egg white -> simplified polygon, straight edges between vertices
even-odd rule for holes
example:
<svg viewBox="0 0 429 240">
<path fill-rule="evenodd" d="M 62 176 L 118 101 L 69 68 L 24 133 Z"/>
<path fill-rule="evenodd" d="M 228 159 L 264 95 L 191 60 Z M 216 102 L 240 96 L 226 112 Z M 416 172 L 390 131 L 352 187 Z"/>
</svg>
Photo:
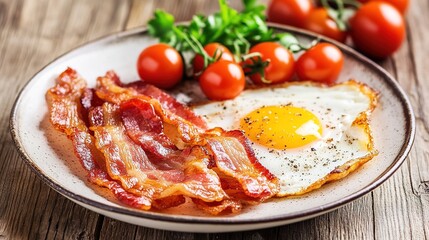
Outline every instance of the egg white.
<svg viewBox="0 0 429 240">
<path fill-rule="evenodd" d="M 252 146 L 259 161 L 279 179 L 280 187 L 279 196 L 299 195 L 319 187 L 327 181 L 334 180 L 342 177 L 329 178 L 334 170 L 360 159 L 368 160 L 377 153 L 373 148 L 370 130 L 366 120 L 362 116 L 366 117 L 375 106 L 375 92 L 354 81 L 350 81 L 329 87 L 308 83 L 297 83 L 274 87 L 269 87 L 247 90 L 234 99 L 220 102 L 214 102 L 194 107 L 195 113 L 202 116 L 207 121 L 209 128 L 220 127 L 226 130 L 240 129 L 240 120 L 250 112 L 256 109 L 266 106 L 274 106 L 289 105 L 305 109 L 317 116 L 323 126 L 323 132 L 319 139 L 302 147 L 280 150 L 271 148 L 252 142 Z M 314 132 L 314 126 L 310 125 L 299 130 L 303 133 L 307 131 Z"/>
</svg>

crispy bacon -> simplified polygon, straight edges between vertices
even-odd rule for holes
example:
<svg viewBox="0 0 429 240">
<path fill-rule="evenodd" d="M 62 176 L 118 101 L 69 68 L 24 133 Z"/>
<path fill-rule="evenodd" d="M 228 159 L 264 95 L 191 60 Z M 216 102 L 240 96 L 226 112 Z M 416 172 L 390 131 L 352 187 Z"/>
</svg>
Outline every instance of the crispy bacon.
<svg viewBox="0 0 429 240">
<path fill-rule="evenodd" d="M 215 128 L 215 131 L 220 131 L 222 135 L 209 137 L 207 146 L 210 150 L 214 159 L 219 176 L 222 180 L 223 186 L 230 195 L 249 201 L 262 201 L 275 195 L 279 190 L 278 182 L 277 178 L 273 175 L 263 166 L 259 162 L 256 158 L 249 141 L 245 136 L 242 131 L 236 130 L 226 132 Z"/>
<path fill-rule="evenodd" d="M 260 164 L 256 158 L 248 140 L 241 131 L 232 131 L 226 132 L 221 129 L 215 129 L 204 134 L 204 138 L 207 139 L 207 145 L 202 145 L 206 148 L 210 149 L 210 158 L 213 158 L 223 185 L 224 189 L 227 189 L 229 194 L 240 199 L 246 199 L 246 202 L 262 201 L 275 195 L 278 191 L 277 179 L 264 167 Z M 138 143 L 148 152 L 155 152 L 157 157 L 173 155 L 176 150 L 168 138 L 163 132 L 163 122 L 156 114 L 150 103 L 137 99 L 133 99 L 123 103 L 121 107 L 123 115 L 123 121 L 127 127 L 128 134 L 134 141 Z"/>
<path fill-rule="evenodd" d="M 166 109 L 186 120 L 194 124 L 194 125 L 203 129 L 207 129 L 207 125 L 205 121 L 199 116 L 194 113 L 190 108 L 183 104 L 179 102 L 174 98 L 165 92 L 158 88 L 152 85 L 145 83 L 141 81 L 137 81 L 123 86 L 125 87 L 135 89 L 139 93 L 143 95 L 148 96 L 159 101 L 164 109 Z"/>
<path fill-rule="evenodd" d="M 90 111 L 90 124 L 96 140 L 95 145 L 104 155 L 107 172 L 111 178 L 121 183 L 122 187 L 133 194 L 146 197 L 153 200 L 154 194 L 159 193 L 166 186 L 161 182 L 157 178 L 156 166 L 150 161 L 142 148 L 134 143 L 126 134 L 123 126 L 120 120 L 119 107 L 116 105 L 105 103 L 103 106 L 97 107 Z"/>
<path fill-rule="evenodd" d="M 119 200 L 133 207 L 143 209 L 147 209 L 148 201 L 145 197 L 138 197 L 126 191 L 117 183 L 111 179 L 102 168 L 104 166 L 99 164 L 102 160 L 100 152 L 95 148 L 93 136 L 90 135 L 84 122 L 80 117 L 80 98 L 86 86 L 85 81 L 72 69 L 68 67 L 57 79 L 57 84 L 46 92 L 46 97 L 50 111 L 50 120 L 53 126 L 58 130 L 66 134 L 68 138 L 72 140 L 75 153 L 84 169 L 87 171 L 89 181 L 97 185 L 104 187 L 109 188 Z"/>
<path fill-rule="evenodd" d="M 153 208 L 159 209 L 173 207 L 184 203 L 187 196 L 200 208 L 213 215 L 226 212 L 236 213 L 240 211 L 243 203 L 258 203 L 275 195 L 278 191 L 277 179 L 257 161 L 248 141 L 241 131 L 225 131 L 221 129 L 206 130 L 206 123 L 189 109 L 156 87 L 139 82 L 125 85 L 121 83 L 118 76 L 112 71 L 97 79 L 97 89 L 88 89 L 84 80 L 79 77 L 75 71 L 69 68 L 59 76 L 56 86 L 49 90 L 46 95 L 50 111 L 50 119 L 55 128 L 63 132 L 72 140 L 76 155 L 87 172 L 89 181 L 99 186 L 108 188 L 122 202 L 133 207 L 147 210 Z"/>
<path fill-rule="evenodd" d="M 89 112 L 93 107 L 100 106 L 104 103 L 103 102 L 95 93 L 95 89 L 89 88 L 85 88 L 80 99 L 80 102 L 82 107 L 80 112 L 83 120 L 84 120 L 87 126 L 88 128 L 89 126 Z"/>
<path fill-rule="evenodd" d="M 174 128 L 175 135 L 174 142 L 176 145 L 181 145 L 182 140 L 185 145 L 190 142 L 194 143 L 204 141 L 198 137 L 205 131 L 191 122 L 173 113 L 169 109 L 165 109 L 157 99 L 142 94 L 134 88 L 121 87 L 118 83 L 119 79 L 115 73 L 109 70 L 106 75 L 97 79 L 96 95 L 105 101 L 119 105 L 126 101 L 133 99 L 138 99 L 144 101 L 148 101 L 154 108 L 157 113 L 162 119 L 167 127 L 171 127 L 170 129 Z"/>
<path fill-rule="evenodd" d="M 228 197 L 223 190 L 219 179 L 215 172 L 207 168 L 207 156 L 198 146 L 182 151 L 176 150 L 175 154 L 161 156 L 157 159 L 149 159 L 141 145 L 147 146 L 153 144 L 153 141 L 134 142 L 126 133 L 126 129 L 121 120 L 119 106 L 110 103 L 106 103 L 101 107 L 95 108 L 90 114 L 92 129 L 95 135 L 97 148 L 104 153 L 108 174 L 114 179 L 120 181 L 123 187 L 132 193 L 137 195 L 141 194 L 151 200 L 166 199 L 174 195 L 182 195 L 200 199 L 206 202 L 222 201 Z M 158 129 L 148 126 L 140 128 L 137 124 L 130 124 L 129 128 L 139 136 L 138 140 L 145 139 L 145 136 L 153 136 Z M 131 118 L 131 115 L 125 115 L 124 118 Z M 143 112 L 138 112 L 136 116 L 137 118 Z M 163 138 L 154 138 L 159 141 Z M 149 147 L 148 150 L 154 150 Z M 162 203 L 158 205 L 166 205 Z"/>
<path fill-rule="evenodd" d="M 171 158 L 178 154 L 178 149 L 170 139 L 164 133 L 164 126 L 162 120 L 155 112 L 154 108 L 149 102 L 132 99 L 121 104 L 122 120 L 129 136 L 136 142 L 140 144 L 147 153 L 151 155 L 151 158 L 159 159 L 166 158 Z"/>
<path fill-rule="evenodd" d="M 241 211 L 242 207 L 240 201 L 234 200 L 226 200 L 219 202 L 205 202 L 199 199 L 192 198 L 193 202 L 195 203 L 197 207 L 213 215 L 217 215 L 224 212 L 228 211 L 232 213 L 238 213 Z"/>
<path fill-rule="evenodd" d="M 202 209 L 212 214 L 218 214 L 225 211 L 236 212 L 242 207 L 240 202 L 227 199 L 223 200 L 210 201 L 212 204 L 200 204 L 209 202 L 201 200 L 202 195 L 206 199 L 213 199 L 218 193 L 212 196 L 213 190 L 219 191 L 221 186 L 218 177 L 213 175 L 213 171 L 208 169 L 208 156 L 206 150 L 198 146 L 186 149 L 179 155 L 179 150 L 171 143 L 169 139 L 163 132 L 163 123 L 160 117 L 157 116 L 152 106 L 147 102 L 136 99 L 132 99 L 121 104 L 122 115 L 122 119 L 129 135 L 133 140 L 145 149 L 147 153 L 151 153 L 155 155 L 156 163 L 160 166 L 171 166 L 174 164 L 184 165 L 183 159 L 190 161 L 189 157 L 192 156 L 197 160 L 200 158 L 206 158 L 202 165 L 200 161 L 186 164 L 187 168 L 185 169 L 186 183 L 178 185 L 165 190 L 163 194 L 172 194 L 172 191 L 177 191 L 178 186 L 182 192 L 186 189 L 191 189 L 196 193 L 193 197 L 195 203 Z M 213 189 L 208 191 L 207 187 Z"/>
</svg>

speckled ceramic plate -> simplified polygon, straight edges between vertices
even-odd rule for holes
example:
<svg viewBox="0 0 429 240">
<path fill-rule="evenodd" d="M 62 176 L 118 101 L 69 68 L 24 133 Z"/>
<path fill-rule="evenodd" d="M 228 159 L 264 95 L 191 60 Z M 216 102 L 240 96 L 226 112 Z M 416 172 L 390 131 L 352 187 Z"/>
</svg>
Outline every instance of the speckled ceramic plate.
<svg viewBox="0 0 429 240">
<path fill-rule="evenodd" d="M 104 190 L 87 183 L 85 175 L 73 153 L 72 146 L 65 136 L 54 130 L 48 120 L 47 109 L 44 95 L 48 88 L 53 87 L 55 77 L 69 66 L 75 69 L 88 80 L 90 86 L 94 86 L 96 77 L 102 75 L 108 70 L 113 69 L 126 81 L 139 79 L 134 64 L 141 49 L 157 41 L 148 36 L 145 29 L 137 29 L 112 35 L 79 47 L 60 57 L 45 67 L 32 78 L 24 88 L 15 103 L 10 122 L 12 135 L 18 149 L 26 163 L 52 188 L 76 203 L 101 214 L 130 223 L 155 228 L 179 231 L 204 232 L 223 232 L 256 229 L 277 226 L 307 219 L 333 210 L 369 192 L 381 184 L 395 172 L 405 159 L 411 148 L 415 132 L 414 116 L 408 99 L 396 82 L 387 72 L 366 58 L 346 46 L 336 43 L 345 54 L 345 66 L 339 79 L 346 80 L 353 77 L 381 92 L 379 104 L 373 114 L 371 123 L 376 147 L 379 151 L 379 155 L 346 178 L 324 186 L 320 189 L 300 197 L 292 198 L 275 199 L 256 206 L 246 208 L 241 214 L 232 216 L 208 216 L 196 211 L 190 203 L 164 212 L 150 212 L 133 209 L 120 204 Z M 272 26 L 281 31 L 288 31 L 294 33 L 303 41 L 311 41 L 315 36 L 303 31 L 277 26 Z"/>
</svg>

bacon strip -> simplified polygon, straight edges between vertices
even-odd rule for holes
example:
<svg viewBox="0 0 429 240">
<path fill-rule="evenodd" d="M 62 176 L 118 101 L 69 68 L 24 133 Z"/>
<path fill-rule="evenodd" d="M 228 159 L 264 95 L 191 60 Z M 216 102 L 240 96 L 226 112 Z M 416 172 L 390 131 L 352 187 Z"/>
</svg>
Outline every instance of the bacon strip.
<svg viewBox="0 0 429 240">
<path fill-rule="evenodd" d="M 166 127 L 174 128 L 174 133 L 171 137 L 176 146 L 179 146 L 182 150 L 189 142 L 196 143 L 204 140 L 199 138 L 204 131 L 204 129 L 199 128 L 191 122 L 175 114 L 168 109 L 163 108 L 163 106 L 158 100 L 142 94 L 134 88 L 130 88 L 122 87 L 117 83 L 119 78 L 114 72 L 110 71 L 106 73 L 106 75 L 97 79 L 96 95 L 105 101 L 119 105 L 124 102 L 133 99 L 137 99 L 149 102 L 154 108 L 157 113 L 162 119 Z M 163 105 L 169 105 L 167 102 Z"/>
<path fill-rule="evenodd" d="M 194 125 L 203 129 L 207 129 L 207 125 L 203 118 L 195 114 L 190 108 L 183 104 L 179 102 L 174 98 L 165 92 L 158 88 L 152 85 L 145 83 L 141 81 L 137 81 L 129 84 L 124 85 L 122 87 L 135 89 L 138 93 L 149 97 L 158 100 L 161 104 L 163 108 L 168 110 L 180 117 L 194 124 Z"/>
<path fill-rule="evenodd" d="M 86 87 L 85 81 L 72 69 L 68 67 L 57 79 L 57 84 L 46 92 L 46 98 L 50 112 L 50 120 L 53 126 L 58 130 L 66 134 L 68 138 L 72 140 L 75 153 L 81 164 L 87 172 L 89 181 L 97 185 L 110 189 L 115 196 L 122 202 L 136 208 L 145 209 L 149 202 L 145 197 L 138 197 L 126 191 L 117 183 L 111 179 L 102 168 L 99 163 L 103 161 L 100 153 L 96 148 L 94 144 L 94 138 L 89 133 L 84 121 L 80 117 L 80 98 Z"/>
<path fill-rule="evenodd" d="M 185 197 L 189 197 L 198 207 L 211 214 L 226 212 L 235 213 L 241 211 L 242 203 L 257 203 L 275 195 L 278 191 L 277 179 L 257 161 L 247 139 L 240 130 L 227 132 L 221 129 L 206 130 L 206 126 L 203 120 L 195 115 L 192 111 L 158 88 L 142 83 L 122 84 L 115 73 L 109 72 L 103 77 L 97 78 L 97 89 L 87 89 L 84 80 L 79 77 L 75 71 L 69 68 L 59 76 L 57 85 L 48 91 L 46 96 L 50 110 L 52 124 L 59 130 L 65 133 L 72 140 L 76 154 L 87 172 L 90 182 L 110 189 L 119 200 L 128 205 L 142 209 L 174 207 L 185 202 Z"/>
<path fill-rule="evenodd" d="M 223 181 L 223 186 L 229 194 L 237 198 L 244 199 L 248 201 L 263 201 L 275 195 L 279 190 L 278 182 L 277 178 L 273 175 L 263 166 L 257 160 L 248 140 L 242 131 L 236 130 L 226 132 L 215 128 L 215 131 L 221 131 L 221 136 L 213 136 L 207 139 L 207 148 L 212 152 L 219 176 Z"/>
<path fill-rule="evenodd" d="M 232 213 L 238 213 L 242 210 L 242 206 L 239 201 L 235 200 L 226 200 L 219 202 L 205 202 L 199 199 L 197 199 L 193 198 L 192 200 L 197 206 L 199 208 L 213 215 L 217 215 L 223 212 L 229 211 Z"/>
<path fill-rule="evenodd" d="M 174 144 L 164 133 L 164 126 L 160 117 L 156 114 L 152 105 L 148 102 L 132 99 L 121 104 L 122 120 L 129 136 L 142 147 L 146 152 L 151 154 L 151 159 L 156 158 L 154 159 L 170 158 L 178 154 L 178 149 Z"/>
<path fill-rule="evenodd" d="M 228 193 L 239 199 L 246 199 L 247 202 L 256 201 L 262 201 L 275 195 L 278 191 L 277 179 L 264 167 L 259 163 L 254 154 L 247 139 L 241 131 L 233 131 L 227 132 L 218 129 L 211 132 L 207 132 L 205 137 L 208 143 L 206 147 L 210 149 L 211 153 L 210 157 L 214 159 L 218 170 L 218 174 L 221 178 L 224 189 L 228 189 Z M 122 119 L 126 126 L 128 134 L 134 141 L 138 143 L 148 152 L 155 152 L 157 157 L 160 158 L 173 155 L 176 149 L 169 140 L 163 133 L 163 125 L 161 119 L 156 114 L 150 103 L 136 99 L 124 102 L 121 106 L 123 117 Z"/>
<path fill-rule="evenodd" d="M 218 214 L 225 211 L 236 212 L 241 209 L 241 201 L 225 199 L 227 197 L 223 190 L 219 179 L 215 172 L 208 168 L 209 156 L 205 148 L 197 146 L 188 148 L 183 151 L 178 150 L 170 141 L 168 137 L 163 133 L 163 123 L 160 117 L 156 115 L 155 111 L 150 103 L 136 99 L 132 99 L 121 104 L 122 119 L 129 136 L 144 149 L 148 154 L 152 153 L 155 157 L 150 159 L 163 169 L 185 166 L 185 178 L 182 183 L 178 183 L 164 190 L 162 196 L 175 194 L 175 192 L 181 192 L 194 199 L 194 203 L 207 212 L 211 214 Z"/>
<path fill-rule="evenodd" d="M 151 200 L 157 192 L 161 192 L 165 185 L 162 181 L 158 181 L 158 173 L 155 166 L 149 160 L 143 149 L 132 141 L 126 134 L 125 129 L 121 122 L 119 108 L 117 105 L 106 103 L 103 106 L 94 108 L 90 113 L 90 128 L 93 132 L 96 140 L 95 145 L 104 155 L 107 172 L 111 178 L 120 182 L 123 188 L 136 195 L 143 196 Z"/>
<path fill-rule="evenodd" d="M 164 138 L 154 138 L 154 132 L 158 131 L 158 128 L 149 126 L 141 126 L 134 124 L 128 124 L 131 131 L 136 134 L 137 143 L 128 137 L 126 128 L 121 121 L 119 106 L 108 103 L 104 103 L 103 107 L 99 107 L 90 112 L 91 128 L 94 132 L 97 148 L 104 154 L 108 174 L 114 179 L 120 181 L 123 187 L 134 194 L 145 196 L 153 201 L 179 195 L 200 199 L 205 202 L 221 202 L 228 197 L 222 188 L 219 178 L 215 172 L 207 168 L 207 157 L 205 152 L 198 146 L 181 151 L 176 151 L 172 154 L 164 156 L 159 155 L 160 159 L 149 159 L 142 145 L 149 150 L 155 149 L 152 145 L 158 146 L 163 144 L 146 140 L 148 139 L 160 141 Z M 125 105 L 123 118 L 128 122 L 143 118 L 139 114 L 151 115 L 153 126 L 159 126 L 161 120 L 148 112 L 142 111 L 132 111 L 138 108 Z M 142 102 L 143 110 L 149 107 Z M 130 114 L 135 112 L 135 116 Z M 229 205 L 225 209 L 230 209 Z"/>
</svg>

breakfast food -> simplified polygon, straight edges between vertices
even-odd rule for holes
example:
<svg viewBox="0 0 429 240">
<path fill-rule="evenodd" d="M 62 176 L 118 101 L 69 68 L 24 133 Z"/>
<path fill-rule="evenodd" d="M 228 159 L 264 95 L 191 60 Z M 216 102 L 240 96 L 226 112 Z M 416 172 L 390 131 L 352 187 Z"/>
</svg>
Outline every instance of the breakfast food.
<svg viewBox="0 0 429 240">
<path fill-rule="evenodd" d="M 185 197 L 190 198 L 200 208 L 213 215 L 223 212 L 239 212 L 243 204 L 256 204 L 277 194 L 278 190 L 278 183 L 276 178 L 258 162 L 243 133 L 239 131 L 225 131 L 221 129 L 207 130 L 204 122 L 190 110 L 162 91 L 151 85 L 145 84 L 140 81 L 126 85 L 122 84 L 116 74 L 109 72 L 103 77 L 97 78 L 97 88 L 91 89 L 86 87 L 86 82 L 70 67 L 60 75 L 55 86 L 47 91 L 46 96 L 50 112 L 50 121 L 56 129 L 66 134 L 73 144 L 75 153 L 88 175 L 89 181 L 99 186 L 110 189 L 120 202 L 142 210 L 161 209 L 177 206 L 185 202 Z"/>
<path fill-rule="evenodd" d="M 46 96 L 50 112 L 50 121 L 56 129 L 66 134 L 73 144 L 75 153 L 88 175 L 88 180 L 93 184 L 110 189 L 119 201 L 132 207 L 145 210 L 170 208 L 183 204 L 189 198 L 199 208 L 212 215 L 223 213 L 239 213 L 244 205 L 260 203 L 274 196 L 279 197 L 302 194 L 318 188 L 326 182 L 342 178 L 376 155 L 367 118 L 376 105 L 376 93 L 365 85 L 352 81 L 330 86 L 307 82 L 297 82 L 262 88 L 248 89 L 235 99 L 198 105 L 192 109 L 178 102 L 167 93 L 151 85 L 139 81 L 123 85 L 115 73 L 111 71 L 98 78 L 96 88 L 87 88 L 86 83 L 73 69 L 68 68 L 57 79 L 57 84 L 46 92 Z"/>
<path fill-rule="evenodd" d="M 307 47 L 300 45 L 291 34 L 277 33 L 264 25 L 262 11 L 253 1 L 245 1 L 245 9 L 241 15 L 227 6 L 225 0 L 220 0 L 220 13 L 208 17 L 196 16 L 188 26 L 174 26 L 174 19 L 161 10 L 155 12 L 155 18 L 149 22 L 150 33 L 165 43 L 157 43 L 144 49 L 137 60 L 137 71 L 142 80 L 124 84 L 112 70 L 97 79 L 95 88 L 88 88 L 86 82 L 75 70 L 68 68 L 58 76 L 56 83 L 46 94 L 50 120 L 53 126 L 72 141 L 75 154 L 86 171 L 90 182 L 98 186 L 106 188 L 123 204 L 142 210 L 166 209 L 190 202 L 209 214 L 238 213 L 246 205 L 260 203 L 273 197 L 300 195 L 321 187 L 324 183 L 342 178 L 376 155 L 369 123 L 369 116 L 376 106 L 377 94 L 367 86 L 352 80 L 334 85 L 343 65 L 343 54 L 338 48 L 328 43 L 315 43 Z M 186 63 L 182 57 L 186 53 L 193 53 L 193 78 L 205 97 L 191 107 L 180 102 L 159 87 L 170 90 L 184 78 Z M 205 39 L 213 29 L 209 22 L 217 23 L 219 30 L 212 39 Z M 305 50 L 296 63 L 294 53 Z M 292 82 L 295 73 L 302 82 Z M 237 29 L 232 36 L 227 29 Z M 198 23 L 208 23 L 195 29 Z M 222 17 L 228 15 L 235 20 Z"/>
<path fill-rule="evenodd" d="M 237 129 L 243 130 L 252 143 L 252 147 L 259 161 L 272 173 L 279 179 L 280 190 L 277 196 L 299 195 L 318 188 L 326 182 L 342 178 L 362 164 L 369 160 L 377 153 L 373 146 L 373 141 L 369 125 L 369 115 L 376 106 L 376 93 L 366 86 L 355 81 L 348 81 L 328 87 L 310 82 L 296 82 L 280 85 L 246 90 L 237 98 L 221 102 L 213 102 L 194 107 L 194 112 L 202 116 L 207 123 L 209 127 L 221 127 L 226 130 Z"/>
</svg>

